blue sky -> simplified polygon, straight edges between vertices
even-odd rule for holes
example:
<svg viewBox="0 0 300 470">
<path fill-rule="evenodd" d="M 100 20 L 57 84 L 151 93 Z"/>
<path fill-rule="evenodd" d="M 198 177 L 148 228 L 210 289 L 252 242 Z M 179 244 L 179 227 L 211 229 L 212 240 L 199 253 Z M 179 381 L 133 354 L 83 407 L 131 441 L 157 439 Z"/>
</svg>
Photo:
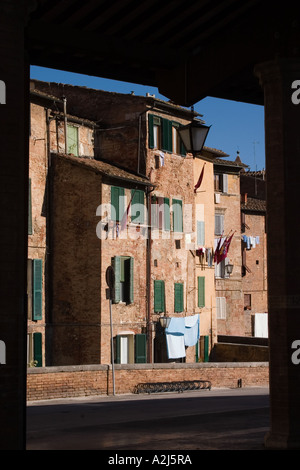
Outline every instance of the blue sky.
<svg viewBox="0 0 300 470">
<path fill-rule="evenodd" d="M 211 126 L 205 145 L 221 150 L 229 155 L 228 160 L 234 160 L 239 150 L 241 160 L 248 166 L 250 170 L 260 170 L 265 168 L 264 120 L 264 107 L 238 102 L 207 97 L 194 105 L 195 111 L 201 114 L 207 125 Z M 50 81 L 68 84 L 84 86 L 91 88 L 122 93 L 131 93 L 133 90 L 136 95 L 141 95 L 145 96 L 147 92 L 154 94 L 156 97 L 167 100 L 169 98 L 159 94 L 157 88 L 149 87 L 140 85 L 67 72 L 39 67 L 31 66 L 31 77 L 43 81 Z"/>
</svg>

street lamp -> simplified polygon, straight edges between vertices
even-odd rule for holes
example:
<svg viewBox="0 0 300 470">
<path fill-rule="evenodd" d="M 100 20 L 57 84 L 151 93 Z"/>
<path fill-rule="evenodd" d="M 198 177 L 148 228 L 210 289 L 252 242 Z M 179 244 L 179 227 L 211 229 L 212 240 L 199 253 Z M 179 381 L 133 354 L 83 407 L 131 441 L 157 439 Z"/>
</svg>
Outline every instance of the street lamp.
<svg viewBox="0 0 300 470">
<path fill-rule="evenodd" d="M 162 328 L 167 328 L 169 325 L 171 318 L 169 317 L 163 316 L 159 318 L 160 324 Z"/>
<path fill-rule="evenodd" d="M 179 135 L 184 145 L 187 152 L 194 155 L 200 153 L 203 147 L 210 128 L 210 126 L 206 126 L 197 120 L 193 120 L 190 124 L 184 126 L 180 126 L 178 129 Z"/>
<path fill-rule="evenodd" d="M 231 275 L 233 271 L 233 264 L 228 264 L 225 266 L 226 272 L 228 275 Z"/>
</svg>

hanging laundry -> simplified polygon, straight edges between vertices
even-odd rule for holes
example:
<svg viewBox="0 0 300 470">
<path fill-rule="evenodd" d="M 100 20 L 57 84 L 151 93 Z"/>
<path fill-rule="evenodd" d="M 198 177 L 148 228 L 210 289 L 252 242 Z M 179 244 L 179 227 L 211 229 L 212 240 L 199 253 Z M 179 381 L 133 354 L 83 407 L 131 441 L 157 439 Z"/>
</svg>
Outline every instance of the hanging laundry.
<svg viewBox="0 0 300 470">
<path fill-rule="evenodd" d="M 160 158 L 160 162 L 161 166 L 164 166 L 165 158 L 165 154 L 162 152 L 159 153 Z"/>
<path fill-rule="evenodd" d="M 199 314 L 194 315 L 186 317 L 185 320 L 185 331 L 184 338 L 185 346 L 194 346 L 198 341 L 200 336 L 199 333 Z"/>
<path fill-rule="evenodd" d="M 185 343 L 184 339 L 185 329 L 185 320 L 183 317 L 177 318 L 172 317 L 169 326 L 165 331 L 166 335 L 167 349 L 169 359 L 175 359 L 182 358 L 186 356 L 185 349 Z"/>
</svg>

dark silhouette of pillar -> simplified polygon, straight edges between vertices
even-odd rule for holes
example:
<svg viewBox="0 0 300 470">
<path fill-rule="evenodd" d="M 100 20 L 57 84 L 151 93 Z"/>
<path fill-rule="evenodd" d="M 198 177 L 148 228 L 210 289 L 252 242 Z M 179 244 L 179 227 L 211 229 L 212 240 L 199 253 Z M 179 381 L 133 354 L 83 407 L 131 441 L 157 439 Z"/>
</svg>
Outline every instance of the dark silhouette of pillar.
<svg viewBox="0 0 300 470">
<path fill-rule="evenodd" d="M 24 26 L 26 19 L 27 3 L 14 0 L 2 0 L 0 6 L 0 79 L 5 85 L 5 99 L 1 98 L 0 111 L 0 203 L 1 210 L 0 251 L 0 339 L 5 350 L 5 357 L 0 358 L 0 419 L 0 450 L 23 450 L 25 446 L 26 367 L 26 327 L 27 323 L 26 296 L 27 239 L 28 177 L 29 108 L 28 104 L 29 90 L 29 69 L 26 62 L 24 42 Z"/>
<path fill-rule="evenodd" d="M 270 366 L 270 415 L 271 421 L 270 430 L 265 439 L 265 447 L 276 449 L 300 449 L 300 366 L 298 362 L 297 345 L 296 340 L 300 341 L 300 251 L 298 247 L 298 240 L 300 224 L 299 196 L 300 154 L 300 104 L 298 104 L 297 82 L 300 78 L 300 59 L 286 58 L 260 64 L 255 67 L 255 73 L 264 91 L 267 189 L 267 235 L 268 257 L 268 295 Z"/>
</svg>

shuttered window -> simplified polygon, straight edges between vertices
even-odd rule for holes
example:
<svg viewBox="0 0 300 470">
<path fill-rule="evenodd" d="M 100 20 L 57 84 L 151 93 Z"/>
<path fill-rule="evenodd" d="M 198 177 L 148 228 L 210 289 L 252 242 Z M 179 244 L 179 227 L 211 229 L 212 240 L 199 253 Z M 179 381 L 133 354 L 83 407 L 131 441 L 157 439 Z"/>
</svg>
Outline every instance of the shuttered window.
<svg viewBox="0 0 300 470">
<path fill-rule="evenodd" d="M 169 231 L 170 231 L 170 203 L 169 198 L 163 198 L 164 206 L 164 230 Z"/>
<path fill-rule="evenodd" d="M 146 363 L 146 335 L 144 334 L 136 334 L 135 337 L 135 363 Z"/>
<path fill-rule="evenodd" d="M 164 281 L 160 280 L 155 280 L 154 283 L 154 312 L 156 313 L 160 313 L 165 312 L 165 286 Z"/>
<path fill-rule="evenodd" d="M 74 126 L 68 125 L 67 126 L 67 148 L 68 154 L 72 154 L 76 156 L 78 156 L 78 128 Z"/>
<path fill-rule="evenodd" d="M 198 307 L 200 307 L 200 308 L 205 306 L 205 277 L 198 277 Z"/>
<path fill-rule="evenodd" d="M 183 312 L 184 310 L 184 287 L 182 283 L 175 283 L 174 286 L 174 310 L 176 313 Z"/>
<path fill-rule="evenodd" d="M 226 319 L 226 298 L 224 297 L 216 297 L 216 313 L 217 319 Z"/>
<path fill-rule="evenodd" d="M 204 246 L 205 244 L 205 222 L 201 221 L 197 221 L 197 244 L 200 246 Z"/>
<path fill-rule="evenodd" d="M 163 230 L 170 231 L 170 202 L 169 198 L 162 197 L 158 197 L 154 195 L 151 199 L 151 224 L 152 228 L 157 228 Z"/>
<path fill-rule="evenodd" d="M 35 366 L 38 367 L 42 367 L 42 334 L 40 333 L 33 333 L 33 359 L 35 362 Z"/>
<path fill-rule="evenodd" d="M 144 212 L 144 192 L 140 190 L 132 190 L 131 193 L 131 222 L 137 224 L 143 224 L 144 222 L 145 217 Z"/>
<path fill-rule="evenodd" d="M 148 126 L 149 132 L 148 136 L 149 142 L 149 148 L 156 149 L 160 149 L 166 152 L 171 153 L 173 148 L 173 124 L 170 120 L 153 115 L 149 113 L 148 120 Z"/>
<path fill-rule="evenodd" d="M 183 230 L 183 217 L 182 206 L 182 202 L 181 200 L 173 199 L 172 203 L 173 215 L 173 231 L 176 232 L 182 232 Z"/>
<path fill-rule="evenodd" d="M 224 214 L 215 214 L 215 235 L 222 235 L 224 230 Z"/>
<path fill-rule="evenodd" d="M 114 221 L 119 222 L 121 221 L 125 211 L 125 192 L 124 188 L 112 186 L 111 189 L 111 220 Z"/>
<path fill-rule="evenodd" d="M 172 152 L 172 121 L 170 121 L 166 119 L 162 119 L 162 150 L 166 151 L 167 152 Z"/>
<path fill-rule="evenodd" d="M 32 320 L 42 320 L 42 293 L 43 267 L 43 263 L 41 259 L 34 259 L 32 267 L 33 273 L 32 285 L 33 289 L 32 294 L 33 292 L 32 299 Z"/>
<path fill-rule="evenodd" d="M 134 303 L 134 258 L 130 257 L 122 256 L 115 256 L 112 260 L 112 265 L 114 270 L 115 278 L 114 292 L 113 301 L 114 303 L 125 302 L 128 304 Z"/>
</svg>

